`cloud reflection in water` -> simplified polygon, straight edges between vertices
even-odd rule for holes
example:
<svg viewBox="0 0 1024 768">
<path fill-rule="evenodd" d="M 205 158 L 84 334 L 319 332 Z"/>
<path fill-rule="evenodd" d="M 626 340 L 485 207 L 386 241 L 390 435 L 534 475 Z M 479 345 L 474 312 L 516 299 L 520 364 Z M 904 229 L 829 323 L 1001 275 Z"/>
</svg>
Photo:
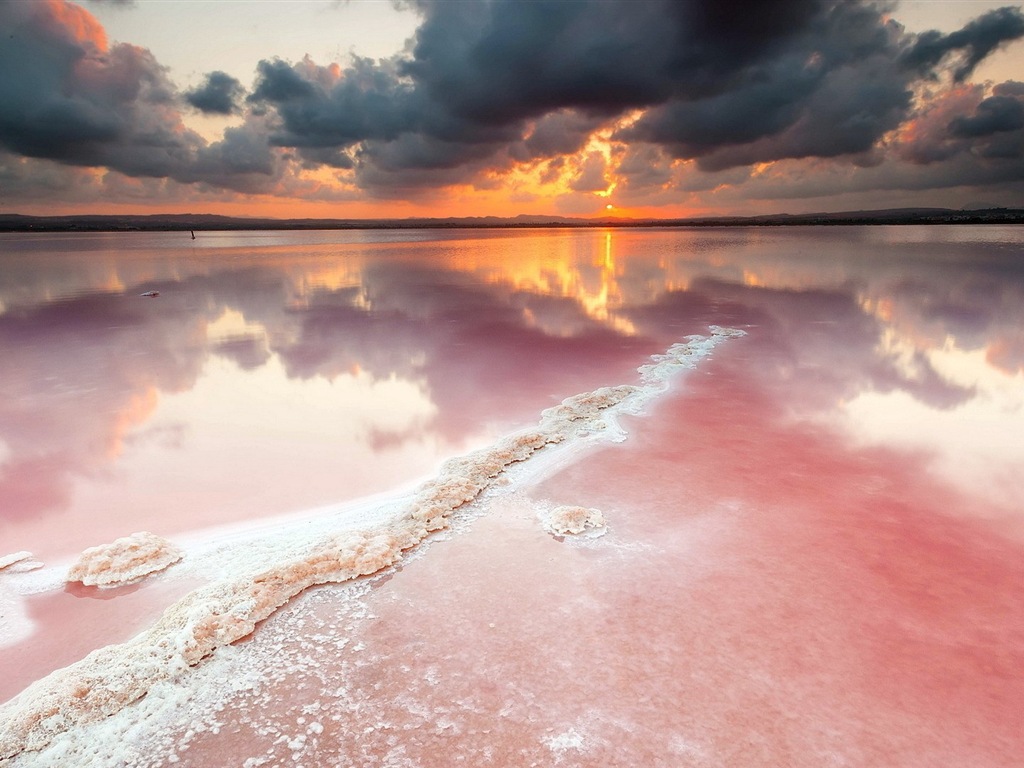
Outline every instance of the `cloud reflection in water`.
<svg viewBox="0 0 1024 768">
<path fill-rule="evenodd" d="M 5 363 L 0 374 L 0 507 L 6 547 L 66 553 L 149 526 L 166 535 L 194 527 L 302 509 L 391 488 L 430 472 L 440 460 L 535 419 L 540 410 L 573 393 L 631 380 L 637 365 L 687 334 L 705 332 L 708 323 L 749 327 L 762 387 L 785 406 L 787 418 L 824 420 L 853 431 L 872 422 L 863 404 L 888 396 L 917 404 L 921 416 L 900 427 L 902 445 L 914 429 L 932 450 L 954 456 L 959 446 L 934 440 L 929 413 L 949 413 L 947 436 L 964 426 L 956 417 L 967 408 L 994 411 L 984 381 L 996 369 L 1016 375 L 1024 362 L 1024 285 L 1020 233 L 1012 229 L 947 229 L 952 237 L 922 238 L 923 228 L 796 228 L 769 230 L 582 230 L 411 232 L 224 233 L 197 248 L 175 244 L 176 234 L 89 235 L 40 241 L 22 237 L 7 240 L 0 289 L 0 345 Z M 1022 446 L 1000 442 L 1001 467 L 1020 467 Z M 979 373 L 966 377 L 952 371 L 953 360 L 969 360 Z M 891 442 L 896 437 L 875 429 L 871 439 Z M 139 299 L 145 290 L 160 290 L 158 299 Z M 1006 386 L 1019 393 L 1019 375 Z"/>
</svg>

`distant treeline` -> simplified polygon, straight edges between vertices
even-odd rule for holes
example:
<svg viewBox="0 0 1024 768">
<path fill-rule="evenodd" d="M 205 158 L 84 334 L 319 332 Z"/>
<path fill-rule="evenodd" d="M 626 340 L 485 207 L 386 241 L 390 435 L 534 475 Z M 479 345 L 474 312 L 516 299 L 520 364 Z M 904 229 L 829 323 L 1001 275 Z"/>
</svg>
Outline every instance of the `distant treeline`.
<svg viewBox="0 0 1024 768">
<path fill-rule="evenodd" d="M 961 210 L 938 208 L 904 208 L 884 210 L 802 214 L 773 214 L 747 217 L 731 216 L 667 219 L 596 218 L 592 219 L 547 216 L 416 218 L 394 219 L 284 219 L 232 217 L 204 214 L 29 216 L 17 214 L 0 214 L 0 232 L 83 232 L 297 230 L 447 228 L 688 227 L 851 225 L 952 224 L 1024 224 L 1024 209 L 996 208 L 973 210 Z"/>
</svg>

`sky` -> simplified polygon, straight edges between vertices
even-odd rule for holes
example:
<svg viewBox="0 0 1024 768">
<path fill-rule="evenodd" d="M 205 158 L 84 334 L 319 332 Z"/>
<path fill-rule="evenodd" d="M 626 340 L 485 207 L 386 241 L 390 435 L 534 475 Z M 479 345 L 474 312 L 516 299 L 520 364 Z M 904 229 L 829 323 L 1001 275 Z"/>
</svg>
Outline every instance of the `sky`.
<svg viewBox="0 0 1024 768">
<path fill-rule="evenodd" d="M 0 0 L 0 212 L 45 215 L 92 213 L 205 213 L 269 217 L 400 218 L 415 216 L 541 215 L 653 217 L 851 210 L 916 206 L 1024 206 L 1024 11 L 1020 5 L 978 0 L 369 0 Z"/>
</svg>

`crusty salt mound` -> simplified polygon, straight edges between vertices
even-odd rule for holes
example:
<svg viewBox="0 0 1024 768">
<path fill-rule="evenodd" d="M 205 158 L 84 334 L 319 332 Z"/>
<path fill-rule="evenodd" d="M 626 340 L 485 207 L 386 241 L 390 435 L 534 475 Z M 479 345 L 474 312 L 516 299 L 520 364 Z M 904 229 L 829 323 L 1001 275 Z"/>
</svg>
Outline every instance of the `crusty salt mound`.
<svg viewBox="0 0 1024 768">
<path fill-rule="evenodd" d="M 559 405 L 544 411 L 542 415 L 545 420 L 550 421 L 563 420 L 567 422 L 580 421 L 593 418 L 599 415 L 601 411 L 617 405 L 630 396 L 639 392 L 639 387 L 627 385 L 612 387 L 603 387 L 592 392 L 584 393 L 568 398 Z"/>
<path fill-rule="evenodd" d="M 583 533 L 587 529 L 600 529 L 605 527 L 605 518 L 599 510 L 577 506 L 559 506 L 552 511 L 547 521 L 547 527 L 553 534 L 564 535 L 570 534 L 574 535 Z"/>
<path fill-rule="evenodd" d="M 150 532 L 138 532 L 126 537 L 120 538 L 109 544 L 90 548 L 83 551 L 76 563 L 71 566 L 66 577 L 66 582 L 80 582 L 85 585 L 106 587 L 120 586 L 136 582 L 148 575 L 166 568 L 182 558 L 184 553 L 168 541 Z"/>
<path fill-rule="evenodd" d="M 686 345 L 676 345 L 639 371 L 648 388 L 631 386 L 609 387 L 572 397 L 544 412 L 538 427 L 505 437 L 491 446 L 445 463 L 437 478 L 422 485 L 413 499 L 389 522 L 365 531 L 268 538 L 259 562 L 239 566 L 229 578 L 198 588 L 169 608 L 154 626 L 125 643 L 97 649 L 80 661 L 35 682 L 0 709 L 0 762 L 21 752 L 42 749 L 59 734 L 80 725 L 103 719 L 144 696 L 155 683 L 182 675 L 217 649 L 245 637 L 261 622 L 298 593 L 318 584 L 337 583 L 375 573 L 399 561 L 405 551 L 417 546 L 432 532 L 447 527 L 454 511 L 497 484 L 510 465 L 527 460 L 546 447 L 601 428 L 605 414 L 653 396 L 672 370 L 691 366 L 720 340 L 743 332 L 712 328 L 712 337 L 692 337 Z M 137 534 L 107 546 L 85 551 L 67 578 L 93 584 L 124 583 L 161 569 L 180 559 L 181 553 L 153 534 Z M 559 527 L 569 533 L 576 527 L 604 525 L 599 511 L 567 507 Z"/>
<path fill-rule="evenodd" d="M 33 554 L 27 551 L 20 551 L 0 557 L 0 572 L 7 569 L 18 570 L 30 570 L 43 566 L 35 560 Z"/>
</svg>

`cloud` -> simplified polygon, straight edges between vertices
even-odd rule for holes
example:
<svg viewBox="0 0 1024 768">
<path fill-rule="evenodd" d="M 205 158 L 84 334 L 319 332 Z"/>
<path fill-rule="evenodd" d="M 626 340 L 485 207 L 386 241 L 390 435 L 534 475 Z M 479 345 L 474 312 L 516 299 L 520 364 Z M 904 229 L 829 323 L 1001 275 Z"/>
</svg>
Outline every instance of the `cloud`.
<svg viewBox="0 0 1024 768">
<path fill-rule="evenodd" d="M 0 4 L 0 24 L 11 32 L 0 44 L 0 147 L 21 156 L 246 193 L 289 195 L 308 188 L 302 173 L 327 166 L 345 190 L 385 198 L 415 198 L 438 188 L 467 184 L 490 189 L 519 166 L 534 168 L 540 181 L 559 182 L 582 195 L 604 190 L 620 172 L 623 192 L 661 194 L 681 183 L 695 193 L 726 171 L 791 160 L 835 159 L 863 179 L 897 184 L 891 173 L 911 171 L 908 189 L 930 176 L 915 167 L 956 161 L 972 180 L 1015 175 L 989 167 L 992 160 L 1020 156 L 1021 93 L 991 89 L 960 100 L 970 111 L 953 112 L 946 82 L 969 88 L 965 81 L 986 56 L 1024 35 L 1024 12 L 1009 7 L 986 13 L 951 33 L 910 34 L 893 19 L 895 4 L 865 0 L 783 0 L 770 4 L 731 0 L 646 0 L 444 2 L 411 0 L 422 22 L 403 52 L 383 61 L 354 57 L 345 66 L 267 57 L 256 64 L 256 79 L 247 98 L 237 78 L 212 71 L 200 86 L 181 95 L 149 51 L 125 44 L 108 45 L 101 27 L 85 10 L 63 0 Z M 243 121 L 212 144 L 186 127 L 178 107 L 186 103 L 206 113 L 240 115 Z M 598 133 L 611 148 L 612 162 L 600 169 L 590 143 Z M 867 174 L 858 170 L 892 163 L 897 165 Z"/>
<path fill-rule="evenodd" d="M 816 0 L 783 0 L 766 9 L 754 3 L 673 2 L 662 0 L 641 3 L 600 1 L 579 4 L 542 0 L 525 5 L 509 0 L 471 5 L 425 0 L 417 4 L 425 18 L 414 39 L 411 58 L 403 61 L 402 68 L 432 100 L 454 114 L 481 124 L 508 124 L 566 107 L 604 114 L 660 103 L 671 97 L 722 89 L 732 76 L 758 56 L 765 55 L 806 26 L 825 4 Z"/>
<path fill-rule="evenodd" d="M 949 69 L 960 79 L 998 46 L 1024 35 L 1024 15 L 1012 7 L 991 12 L 949 35 L 911 35 L 886 15 L 890 8 L 882 4 L 795 1 L 773 4 L 770 10 L 746 3 L 597 2 L 568 4 L 559 2 L 454 4 L 424 0 L 415 5 L 425 18 L 405 54 L 385 62 L 358 60 L 346 70 L 261 61 L 259 82 L 251 99 L 277 111 L 283 128 L 272 141 L 298 149 L 341 147 L 352 160 L 358 184 L 367 188 L 418 188 L 476 181 L 488 171 L 503 172 L 514 161 L 527 162 L 556 153 L 579 153 L 594 130 L 638 109 L 641 115 L 613 136 L 617 142 L 655 146 L 672 158 L 697 160 L 701 170 L 710 172 L 791 158 L 845 157 L 862 165 L 877 164 L 881 139 L 913 116 L 915 87 Z M 576 190 L 595 191 L 595 179 L 571 181 Z"/>
<path fill-rule="evenodd" d="M 11 31 L 0 39 L 0 136 L 0 147 L 26 157 L 51 160 L 68 165 L 109 169 L 133 177 L 165 178 L 187 184 L 200 182 L 245 192 L 269 189 L 281 169 L 256 118 L 243 129 L 228 129 L 221 142 L 210 144 L 184 125 L 176 105 L 180 96 L 150 51 L 123 43 L 108 47 L 103 28 L 83 8 L 58 0 L 42 2 L 0 4 L 0 26 Z M 212 75 L 202 93 L 209 98 L 212 86 L 230 94 L 232 84 Z"/>
<path fill-rule="evenodd" d="M 237 79 L 221 71 L 214 71 L 207 75 L 203 85 L 186 93 L 185 97 L 189 104 L 203 112 L 208 113 L 228 115 L 236 113 L 239 109 L 238 103 L 245 90 Z"/>
<path fill-rule="evenodd" d="M 365 140 L 393 140 L 416 129 L 420 116 L 410 103 L 414 94 L 409 87 L 398 79 L 389 67 L 374 64 L 367 59 L 358 59 L 343 72 L 337 67 L 318 67 L 309 58 L 294 66 L 280 60 L 259 61 L 258 80 L 249 101 L 273 106 L 281 120 L 280 129 L 270 137 L 275 145 L 302 148 L 346 147 Z"/>
<path fill-rule="evenodd" d="M 0 143 L 25 156 L 53 159 L 76 165 L 108 166 L 131 174 L 143 172 L 146 164 L 154 175 L 166 175 L 169 164 L 155 160 L 187 149 L 191 137 L 172 116 L 173 88 L 149 51 L 120 43 L 108 49 L 105 33 L 93 17 L 79 7 L 59 2 L 0 4 L 0 19 L 8 33 L 0 41 L 0 133 Z"/>
<path fill-rule="evenodd" d="M 308 150 L 338 149 L 353 160 L 358 184 L 370 189 L 407 189 L 478 181 L 487 171 L 504 171 L 515 161 L 529 161 L 582 149 L 593 129 L 629 109 L 662 102 L 674 95 L 722 89 L 738 68 L 801 29 L 822 4 L 803 0 L 779 3 L 771 14 L 749 13 L 750 23 L 727 24 L 719 6 L 658 1 L 640 4 L 618 2 L 566 3 L 543 0 L 526 5 L 503 0 L 494 3 L 460 4 L 425 2 L 416 4 L 424 19 L 406 54 L 379 63 L 357 58 L 348 68 L 317 66 L 308 60 L 292 65 L 279 60 L 263 60 L 250 102 L 273 110 L 280 119 L 280 129 L 270 137 L 273 144 L 296 148 L 307 160 L 318 156 Z"/>
<path fill-rule="evenodd" d="M 608 186 L 608 182 L 605 177 L 606 163 L 604 156 L 599 152 L 589 152 L 580 167 L 577 174 L 570 183 L 570 188 L 577 192 L 593 192 L 605 190 Z"/>
<path fill-rule="evenodd" d="M 960 116 L 953 119 L 948 126 L 951 135 L 962 138 L 976 138 L 989 136 L 996 133 L 1020 130 L 1024 125 L 1024 104 L 1020 99 L 1009 96 L 996 95 L 983 100 L 977 107 L 976 114 L 972 116 Z"/>
<path fill-rule="evenodd" d="M 959 82 L 965 79 L 985 57 L 1007 42 L 1024 37 L 1024 15 L 1019 8 L 1005 7 L 987 13 L 972 21 L 956 32 L 944 35 L 936 31 L 922 33 L 900 58 L 901 64 L 926 74 L 952 53 L 960 53 L 961 60 L 954 69 L 954 79 Z"/>
<path fill-rule="evenodd" d="M 619 187 L 634 190 L 644 190 L 652 188 L 660 188 L 671 182 L 673 175 L 671 160 L 657 146 L 644 143 L 637 143 L 630 146 L 619 160 L 615 170 L 616 175 L 625 181 Z"/>
<path fill-rule="evenodd" d="M 640 140 L 663 145 L 674 157 L 699 160 L 701 169 L 712 171 L 789 158 L 853 156 L 870 151 L 884 136 L 912 115 L 914 85 L 920 80 L 937 77 L 937 69 L 951 53 L 965 52 L 966 60 L 955 68 L 958 80 L 1001 43 L 1024 35 L 1024 17 L 1019 10 L 1006 8 L 985 15 L 948 37 L 929 32 L 915 39 L 898 25 L 884 18 L 881 7 L 845 2 L 814 18 L 801 34 L 792 36 L 785 47 L 740 73 L 729 89 L 697 99 L 675 99 L 647 111 L 642 119 L 618 135 L 624 141 Z"/>
<path fill-rule="evenodd" d="M 528 161 L 576 153 L 583 149 L 592 134 L 605 121 L 573 110 L 560 110 L 545 115 L 538 119 L 528 128 L 522 141 L 512 147 L 510 151 L 515 160 Z"/>
<path fill-rule="evenodd" d="M 934 96 L 906 125 L 899 147 L 901 156 L 919 165 L 939 163 L 968 165 L 972 168 L 959 167 L 955 179 L 964 181 L 969 178 L 990 175 L 993 179 L 1024 181 L 1024 89 L 1021 84 L 1011 81 L 994 86 L 989 96 L 983 86 L 959 86 Z"/>
</svg>

